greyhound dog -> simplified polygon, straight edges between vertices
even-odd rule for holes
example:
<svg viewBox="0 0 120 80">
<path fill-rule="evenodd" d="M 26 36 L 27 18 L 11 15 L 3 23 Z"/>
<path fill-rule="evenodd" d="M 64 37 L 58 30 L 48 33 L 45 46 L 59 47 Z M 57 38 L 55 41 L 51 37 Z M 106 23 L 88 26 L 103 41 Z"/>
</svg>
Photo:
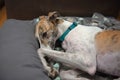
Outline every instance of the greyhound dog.
<svg viewBox="0 0 120 80">
<path fill-rule="evenodd" d="M 109 30 L 105 31 L 98 27 L 93 26 L 89 26 L 79 25 L 75 23 L 70 22 L 62 19 L 58 17 L 59 18 L 53 17 L 56 18 L 54 22 L 57 24 L 56 26 L 58 30 L 58 34 L 55 39 L 57 40 L 57 38 L 60 43 L 61 41 L 62 47 L 65 51 L 66 52 L 62 52 L 48 49 L 44 48 L 40 48 L 38 51 L 38 53 L 41 53 L 49 57 L 50 57 L 56 61 L 58 61 L 62 63 L 70 65 L 72 68 L 76 68 L 83 71 L 89 73 L 87 74 L 93 75 L 98 71 L 108 74 L 120 77 L 120 31 L 116 30 Z M 52 15 L 56 15 L 58 13 L 54 12 L 49 13 Z"/>
<path fill-rule="evenodd" d="M 54 17 L 52 16 L 40 16 L 39 19 L 39 21 L 36 26 L 35 32 L 35 36 L 38 40 L 40 44 L 40 48 L 53 49 L 54 45 L 52 44 L 54 44 L 54 40 L 53 40 L 57 34 L 57 28 L 55 26 L 55 22 L 54 24 L 53 19 L 56 19 L 51 17 Z M 51 77 L 54 77 L 57 71 L 54 69 L 53 70 L 51 66 L 48 66 L 48 63 L 44 57 L 45 57 L 44 54 L 40 53 L 39 55 L 44 68 L 45 68 L 46 71 L 48 71 L 48 75 Z"/>
</svg>

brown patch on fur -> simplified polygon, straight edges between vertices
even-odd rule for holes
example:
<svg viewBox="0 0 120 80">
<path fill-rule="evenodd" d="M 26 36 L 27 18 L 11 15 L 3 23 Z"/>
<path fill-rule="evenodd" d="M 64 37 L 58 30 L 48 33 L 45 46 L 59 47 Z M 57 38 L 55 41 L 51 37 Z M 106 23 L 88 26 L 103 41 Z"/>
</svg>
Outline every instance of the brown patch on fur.
<svg viewBox="0 0 120 80">
<path fill-rule="evenodd" d="M 109 31 L 105 31 L 98 33 L 100 34 L 97 34 L 95 38 L 97 50 L 99 53 L 104 54 L 109 53 L 120 52 L 120 31 L 118 30 L 107 30 Z"/>
<path fill-rule="evenodd" d="M 118 34 L 114 34 L 111 39 L 112 39 L 113 43 L 117 43 L 118 41 L 119 34 L 118 36 Z"/>
</svg>

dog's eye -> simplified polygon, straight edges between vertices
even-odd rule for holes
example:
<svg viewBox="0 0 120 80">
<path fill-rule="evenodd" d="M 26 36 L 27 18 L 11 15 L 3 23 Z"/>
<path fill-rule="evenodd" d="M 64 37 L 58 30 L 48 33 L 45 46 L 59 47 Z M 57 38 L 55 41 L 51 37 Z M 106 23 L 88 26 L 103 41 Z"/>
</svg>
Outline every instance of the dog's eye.
<svg viewBox="0 0 120 80">
<path fill-rule="evenodd" d="M 42 36 L 44 39 L 47 35 L 47 32 L 44 32 Z"/>
</svg>

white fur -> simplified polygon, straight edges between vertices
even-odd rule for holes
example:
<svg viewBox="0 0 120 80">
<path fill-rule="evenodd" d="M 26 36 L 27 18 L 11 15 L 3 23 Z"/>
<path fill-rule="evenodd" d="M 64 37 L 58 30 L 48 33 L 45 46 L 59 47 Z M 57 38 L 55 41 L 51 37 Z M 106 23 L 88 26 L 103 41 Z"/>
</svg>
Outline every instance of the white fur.
<svg viewBox="0 0 120 80">
<path fill-rule="evenodd" d="M 62 44 L 62 46 L 65 50 L 67 52 L 62 52 L 51 50 L 43 49 L 43 48 L 39 50 L 43 52 L 43 54 L 47 55 L 47 56 L 51 57 L 57 61 L 71 65 L 71 66 L 79 69 L 88 73 L 92 75 L 96 72 L 96 55 L 95 40 L 94 42 L 95 38 L 95 35 L 103 30 L 97 27 L 89 26 L 78 25 L 78 26 L 71 31 L 69 33 L 65 38 L 65 39 Z M 58 26 L 58 33 L 59 33 L 57 37 L 57 38 L 61 36 L 65 31 L 72 23 L 67 21 L 62 22 L 64 23 L 58 24 L 57 28 Z"/>
</svg>

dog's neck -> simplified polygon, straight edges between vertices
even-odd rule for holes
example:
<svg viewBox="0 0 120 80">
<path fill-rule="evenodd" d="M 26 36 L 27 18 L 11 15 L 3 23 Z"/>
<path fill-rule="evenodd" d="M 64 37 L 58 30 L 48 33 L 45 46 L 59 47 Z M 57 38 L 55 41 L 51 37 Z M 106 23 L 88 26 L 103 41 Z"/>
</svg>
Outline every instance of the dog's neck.
<svg viewBox="0 0 120 80">
<path fill-rule="evenodd" d="M 59 34 L 58 35 L 59 38 L 68 28 L 72 23 L 72 22 L 67 21 L 63 20 L 62 23 L 60 23 L 57 25 Z"/>
</svg>

